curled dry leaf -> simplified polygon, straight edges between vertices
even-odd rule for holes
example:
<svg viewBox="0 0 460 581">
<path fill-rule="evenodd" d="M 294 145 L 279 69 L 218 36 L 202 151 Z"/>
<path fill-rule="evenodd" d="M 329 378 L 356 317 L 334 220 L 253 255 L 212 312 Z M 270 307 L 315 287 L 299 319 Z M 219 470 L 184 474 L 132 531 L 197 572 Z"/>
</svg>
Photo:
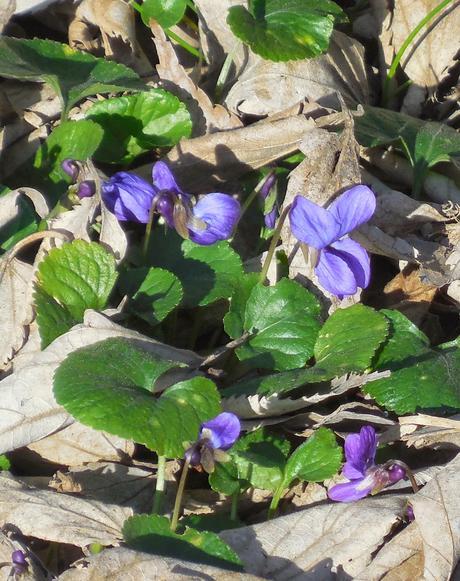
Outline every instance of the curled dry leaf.
<svg viewBox="0 0 460 581">
<path fill-rule="evenodd" d="M 459 533 L 460 509 L 458 502 L 458 490 L 460 483 L 460 456 L 458 456 L 441 470 L 434 474 L 429 482 L 416 494 L 408 497 L 414 511 L 415 521 L 409 527 L 401 532 L 380 551 L 370 566 L 358 575 L 357 579 L 375 580 L 384 578 L 419 579 L 430 581 L 437 581 L 441 579 L 450 579 L 460 557 L 460 537 Z M 397 572 L 400 576 L 396 577 Z"/>
<path fill-rule="evenodd" d="M 402 495 L 388 495 L 370 498 L 354 503 L 320 504 L 293 514 L 253 526 L 223 532 L 219 535 L 238 553 L 248 572 L 277 580 L 298 579 L 315 581 L 333 579 L 338 571 L 352 578 L 369 564 L 373 554 L 382 544 L 402 513 L 407 498 Z"/>
<path fill-rule="evenodd" d="M 126 548 L 112 548 L 94 556 L 76 563 L 73 568 L 68 570 L 59 577 L 60 581 L 111 581 L 131 581 L 163 579 L 174 581 L 183 581 L 193 579 L 215 579 L 221 581 L 262 581 L 262 579 L 246 573 L 239 573 L 228 571 L 211 566 L 166 557 L 158 556 L 131 550 Z"/>
<path fill-rule="evenodd" d="M 66 543 L 82 547 L 95 543 L 106 545 L 117 544 L 122 537 L 121 530 L 124 520 L 132 515 L 132 509 L 58 493 L 54 491 L 42 490 L 28 486 L 6 475 L 0 474 L 0 521 L 1 525 L 8 523 L 18 528 L 23 535 L 60 543 Z"/>
<path fill-rule="evenodd" d="M 42 193 L 35 189 L 27 187 L 21 187 L 4 194 L 0 198 L 0 228 L 4 227 L 9 222 L 17 217 L 20 213 L 19 200 L 23 195 L 29 198 L 40 218 L 44 218 L 50 211 L 46 200 Z"/>
<path fill-rule="evenodd" d="M 15 351 L 19 350 L 23 344 L 26 336 L 26 327 L 33 318 L 32 303 L 32 287 L 33 267 L 15 258 L 11 260 L 4 258 L 0 263 L 0 327 L 2 331 L 2 340 L 0 348 L 0 369 L 11 359 Z"/>
<path fill-rule="evenodd" d="M 460 421 L 458 415 L 447 418 L 418 414 L 417 416 L 399 417 L 399 422 L 401 426 L 401 440 L 407 443 L 408 446 L 413 446 L 418 449 L 427 447 L 437 449 L 453 449 L 460 448 Z"/>
<path fill-rule="evenodd" d="M 166 158 L 179 182 L 185 184 L 188 192 L 197 193 L 210 192 L 223 181 L 232 181 L 251 170 L 257 169 L 296 151 L 303 138 L 311 131 L 316 129 L 314 121 L 301 115 L 273 121 L 265 120 L 246 127 L 223 131 L 191 139 L 183 140 L 169 152 Z M 139 168 L 139 173 L 147 179 L 151 179 L 152 163 Z"/>
<path fill-rule="evenodd" d="M 365 375 L 360 375 L 352 374 L 338 378 L 333 379 L 326 387 L 318 385 L 318 389 L 316 393 L 295 399 L 287 398 L 280 398 L 279 394 L 275 393 L 269 396 L 259 395 L 258 394 L 252 395 L 232 396 L 223 400 L 222 404 L 224 411 L 232 412 L 237 415 L 242 419 L 249 419 L 261 416 L 278 416 L 321 403 L 332 398 L 338 397 L 369 382 L 389 375 L 389 372 L 376 372 Z"/>
<path fill-rule="evenodd" d="M 79 492 L 85 499 L 94 500 L 106 503 L 130 507 L 137 513 L 147 513 L 151 511 L 155 479 L 152 471 L 137 467 L 107 462 L 97 462 L 74 468 L 66 473 L 58 472 L 51 481 L 49 486 L 62 493 L 68 493 Z M 167 490 L 172 483 L 168 482 Z"/>
<path fill-rule="evenodd" d="M 159 61 L 156 68 L 161 81 L 161 86 L 170 91 L 185 102 L 193 120 L 193 130 L 195 136 L 217 131 L 243 126 L 241 120 L 221 105 L 214 105 L 205 92 L 194 83 L 179 61 L 173 46 L 166 36 L 162 28 L 152 20 L 150 25 Z M 219 5 L 219 10 L 223 9 Z"/>
<path fill-rule="evenodd" d="M 339 108 L 340 100 L 336 94 L 340 94 L 348 105 L 363 104 L 369 102 L 369 90 L 366 67 L 364 59 L 364 47 L 357 41 L 337 31 L 333 32 L 328 52 L 316 58 L 276 63 L 265 60 L 251 53 L 244 68 L 226 98 L 225 103 L 231 111 L 248 114 L 269 115 L 285 109 L 305 99 L 316 102 L 325 107 Z"/>
<path fill-rule="evenodd" d="M 168 346 L 112 323 L 103 316 L 91 311 L 86 311 L 84 323 L 74 327 L 67 333 L 59 337 L 43 351 L 39 352 L 17 371 L 10 375 L 0 382 L 0 395 L 2 402 L 0 410 L 0 453 L 11 451 L 41 439 L 71 424 L 74 420 L 55 401 L 52 390 L 54 372 L 63 359 L 71 352 L 77 349 L 111 337 L 124 337 L 139 341 L 148 349 L 163 357 L 179 361 L 197 368 L 202 360 L 193 353 Z"/>
<path fill-rule="evenodd" d="M 75 423 L 60 431 L 34 443 L 29 444 L 28 448 L 48 461 L 67 466 L 73 466 L 89 462 L 95 462 L 100 460 L 113 461 L 122 461 L 134 454 L 134 444 L 122 438 L 92 429 L 79 423 Z"/>
</svg>

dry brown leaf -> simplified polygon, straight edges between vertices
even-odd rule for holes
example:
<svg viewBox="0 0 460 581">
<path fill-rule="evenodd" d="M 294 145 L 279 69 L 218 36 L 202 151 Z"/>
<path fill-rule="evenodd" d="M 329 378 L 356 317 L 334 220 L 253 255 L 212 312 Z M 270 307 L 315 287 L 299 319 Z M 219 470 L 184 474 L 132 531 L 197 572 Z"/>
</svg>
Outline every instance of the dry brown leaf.
<svg viewBox="0 0 460 581">
<path fill-rule="evenodd" d="M 202 580 L 235 581 L 264 581 L 260 578 L 246 573 L 240 573 L 228 571 L 207 565 L 144 553 L 124 548 L 114 548 L 104 551 L 96 556 L 77 562 L 72 569 L 68 570 L 59 577 L 59 581 L 140 581 L 197 581 Z"/>
<path fill-rule="evenodd" d="M 23 345 L 26 335 L 26 327 L 33 318 L 31 285 L 34 267 L 15 258 L 11 260 L 4 258 L 0 263 L 0 327 L 2 331 L 2 340 L 0 350 L 0 369 L 6 364 L 15 352 Z"/>
<path fill-rule="evenodd" d="M 8 523 L 18 528 L 23 535 L 35 537 L 40 539 L 84 547 L 92 543 L 100 543 L 104 545 L 117 544 L 122 537 L 121 530 L 124 520 L 132 515 L 132 509 L 91 500 L 87 500 L 73 496 L 61 494 L 54 491 L 42 490 L 28 486 L 2 473 L 0 477 L 0 526 Z"/>
<path fill-rule="evenodd" d="M 386 581 L 422 581 L 423 577 L 424 558 L 422 540 L 416 523 L 412 523 L 382 547 L 370 565 L 355 577 L 355 581 L 379 581 L 383 579 Z"/>
<path fill-rule="evenodd" d="M 79 423 L 74 423 L 66 428 L 39 441 L 29 444 L 28 448 L 48 461 L 67 466 L 74 466 L 89 462 L 95 462 L 100 460 L 111 461 L 122 461 L 134 454 L 134 446 L 133 442 L 116 436 L 92 429 Z"/>
<path fill-rule="evenodd" d="M 76 467 L 66 473 L 58 472 L 51 481 L 49 486 L 62 493 L 69 493 L 78 492 L 84 499 L 101 501 L 105 503 L 131 507 L 137 513 L 146 513 L 151 512 L 155 480 L 152 470 L 147 470 L 139 467 L 129 466 L 107 462 L 98 462 Z M 173 484 L 168 482 L 167 490 Z"/>
<path fill-rule="evenodd" d="M 166 159 L 185 190 L 194 193 L 210 192 L 223 181 L 234 180 L 251 170 L 260 168 L 297 150 L 303 138 L 316 129 L 315 122 L 301 115 L 275 121 L 265 120 L 246 127 L 224 131 L 182 141 L 169 152 Z M 139 168 L 140 175 L 151 180 L 152 163 Z"/>
<path fill-rule="evenodd" d="M 0 33 L 1 33 L 13 14 L 16 8 L 16 4 L 15 0 L 3 0 L 0 4 Z"/>
<path fill-rule="evenodd" d="M 401 66 L 410 79 L 419 86 L 434 89 L 446 74 L 458 50 L 458 43 L 445 39 L 458 39 L 460 35 L 460 2 L 456 0 L 445 8 L 414 40 L 404 55 L 401 61 Z M 438 0 L 404 0 L 404 2 L 395 2 L 394 9 L 391 19 L 391 27 L 393 55 L 399 50 L 409 34 L 422 19 L 434 8 L 439 4 Z"/>
<path fill-rule="evenodd" d="M 221 105 L 214 105 L 204 91 L 195 84 L 180 63 L 172 44 L 167 38 L 162 28 L 152 20 L 150 25 L 159 61 L 156 68 L 161 81 L 160 85 L 180 98 L 187 106 L 192 118 L 194 137 L 208 133 L 242 126 L 240 119 Z"/>
<path fill-rule="evenodd" d="M 427 447 L 435 449 L 453 449 L 460 448 L 460 421 L 457 416 L 446 418 L 418 414 L 418 415 L 398 418 L 401 428 L 401 440 L 405 442 L 409 446 L 413 446 L 418 449 Z"/>
<path fill-rule="evenodd" d="M 170 358 L 197 368 L 203 360 L 192 352 L 173 348 L 122 327 L 113 323 L 101 315 L 92 311 L 86 311 L 84 324 L 77 325 L 65 334 L 59 337 L 44 350 L 29 358 L 28 363 L 0 382 L 0 396 L 2 403 L 0 410 L 0 453 L 7 452 L 35 442 L 71 424 L 74 420 L 56 403 L 52 392 L 54 371 L 69 353 L 81 347 L 86 346 L 110 337 L 126 337 L 141 342 L 146 349 L 156 353 L 161 357 Z"/>
<path fill-rule="evenodd" d="M 276 63 L 264 60 L 251 52 L 243 71 L 225 99 L 225 103 L 232 112 L 258 115 L 269 115 L 292 106 L 305 99 L 325 107 L 338 108 L 340 103 L 337 93 L 339 93 L 348 105 L 364 104 L 369 101 L 369 91 L 366 67 L 364 59 L 364 48 L 359 42 L 335 30 L 327 53 L 312 59 Z"/>
<path fill-rule="evenodd" d="M 113 59 L 133 67 L 140 73 L 150 73 L 152 68 L 137 42 L 136 37 L 135 21 L 133 8 L 129 3 L 122 0 L 83 0 L 77 9 L 68 30 L 70 46 L 92 52 L 97 52 L 103 46 L 106 58 Z M 100 37 L 94 34 L 94 29 L 99 29 Z"/>
<path fill-rule="evenodd" d="M 9 222 L 19 216 L 20 210 L 19 202 L 22 196 L 29 198 L 40 218 L 44 218 L 50 211 L 45 197 L 38 190 L 27 187 L 22 187 L 8 192 L 0 197 L 0 228 L 4 227 Z"/>
<path fill-rule="evenodd" d="M 234 548 L 242 560 L 248 572 L 280 581 L 295 579 L 306 581 L 328 581 L 335 578 L 335 573 L 340 572 L 343 577 L 348 576 L 352 578 L 370 563 L 374 552 L 378 549 L 401 515 L 406 502 L 405 495 L 388 495 L 366 499 L 355 503 L 334 503 L 320 504 L 304 510 L 257 525 L 220 533 L 220 536 Z"/>
<path fill-rule="evenodd" d="M 261 416 L 278 416 L 320 403 L 332 398 L 338 397 L 369 382 L 385 377 L 389 377 L 390 371 L 376 372 L 365 375 L 357 375 L 353 374 L 334 379 L 326 386 L 319 384 L 318 385 L 315 393 L 295 399 L 287 398 L 280 398 L 279 394 L 273 394 L 269 396 L 257 395 L 252 395 L 232 396 L 223 400 L 222 404 L 225 411 L 234 413 L 242 419 L 249 419 Z M 313 384 L 310 388 L 314 389 Z"/>
</svg>

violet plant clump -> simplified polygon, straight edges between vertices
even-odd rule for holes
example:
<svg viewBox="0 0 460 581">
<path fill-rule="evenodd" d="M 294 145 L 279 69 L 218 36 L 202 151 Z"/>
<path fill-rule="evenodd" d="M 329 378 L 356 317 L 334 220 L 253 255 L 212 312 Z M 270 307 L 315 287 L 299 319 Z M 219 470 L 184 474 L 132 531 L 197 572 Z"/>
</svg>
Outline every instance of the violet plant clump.
<svg viewBox="0 0 460 581">
<path fill-rule="evenodd" d="M 201 198 L 195 205 L 193 201 L 193 196 L 182 191 L 177 183 L 173 174 L 165 162 L 160 161 L 154 164 L 152 171 L 152 184 L 130 172 L 118 172 L 102 184 L 102 196 L 107 206 L 120 221 L 132 221 L 149 224 L 152 212 L 161 215 L 169 227 L 174 228 L 184 238 L 190 238 L 193 242 L 203 245 L 211 245 L 218 241 L 227 239 L 231 236 L 240 214 L 240 203 L 229 195 L 222 193 L 210 193 Z"/>
<path fill-rule="evenodd" d="M 241 425 L 239 419 L 235 414 L 228 412 L 223 412 L 214 418 L 202 424 L 199 432 L 197 441 L 186 451 L 185 457 L 193 467 L 201 465 L 206 472 L 211 473 L 214 471 L 215 462 L 224 462 L 228 460 L 227 450 L 231 448 L 238 438 L 241 431 Z"/>
<path fill-rule="evenodd" d="M 379 492 L 387 486 L 395 483 L 409 476 L 407 467 L 396 461 L 389 461 L 382 465 L 375 464 L 375 459 L 378 443 L 375 429 L 371 426 L 363 426 L 358 434 L 351 434 L 347 436 L 344 447 L 346 460 L 341 473 L 350 481 L 335 485 L 329 489 L 328 494 L 330 499 L 341 502 L 351 502 Z"/>
<path fill-rule="evenodd" d="M 327 209 L 320 206 L 300 195 L 295 196 L 289 215 L 292 234 L 300 241 L 317 250 L 318 254 L 315 272 L 322 287 L 326 290 L 340 298 L 355 294 L 359 286 L 362 290 L 370 284 L 370 258 L 364 247 L 347 236 L 355 229 L 370 220 L 375 211 L 376 205 L 376 199 L 371 189 L 363 185 L 358 185 L 347 190 L 331 203 Z"/>
</svg>

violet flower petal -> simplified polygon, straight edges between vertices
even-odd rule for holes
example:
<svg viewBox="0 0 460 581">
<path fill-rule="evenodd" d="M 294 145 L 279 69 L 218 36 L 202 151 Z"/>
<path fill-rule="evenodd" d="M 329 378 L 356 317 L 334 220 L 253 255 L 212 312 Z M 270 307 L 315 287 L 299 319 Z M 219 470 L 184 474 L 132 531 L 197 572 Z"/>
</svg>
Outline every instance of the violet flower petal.
<svg viewBox="0 0 460 581">
<path fill-rule="evenodd" d="M 336 220 L 333 214 L 324 208 L 301 196 L 297 195 L 294 200 L 289 214 L 289 218 L 292 232 L 297 239 L 314 248 L 318 249 L 322 249 L 329 245 L 340 237 L 340 225 Z"/>
<path fill-rule="evenodd" d="M 357 286 L 364 289 L 369 285 L 371 273 L 370 262 L 370 257 L 366 250 L 358 243 L 348 237 L 331 244 L 328 250 L 333 251 L 345 261 L 353 273 Z"/>
<path fill-rule="evenodd" d="M 276 220 L 278 216 L 278 209 L 275 205 L 271 211 L 267 214 L 264 217 L 264 222 L 266 227 L 270 229 L 274 229 L 276 224 Z"/>
<path fill-rule="evenodd" d="M 211 433 L 211 444 L 214 449 L 228 450 L 233 445 L 238 438 L 241 430 L 241 425 L 239 419 L 235 414 L 228 412 L 223 412 L 214 418 L 202 424 L 199 437 L 201 437 L 201 433 L 203 429 L 208 429 Z"/>
<path fill-rule="evenodd" d="M 376 199 L 374 194 L 370 188 L 364 185 L 358 185 L 347 190 L 336 199 L 328 208 L 328 210 L 340 226 L 336 239 L 340 238 L 365 223 L 371 218 L 375 211 L 376 205 Z"/>
<path fill-rule="evenodd" d="M 167 191 L 183 194 L 182 190 L 177 183 L 173 174 L 166 163 L 162 161 L 158 161 L 153 165 L 152 172 L 152 181 L 154 186 L 160 191 L 164 190 Z"/>
<path fill-rule="evenodd" d="M 102 184 L 102 196 L 106 204 L 110 211 L 114 212 L 118 220 L 123 221 L 131 220 L 142 223 L 147 223 L 149 218 L 149 214 L 152 201 L 155 195 L 155 190 L 148 182 L 137 176 L 128 172 L 118 172 Z"/>
<path fill-rule="evenodd" d="M 321 251 L 318 263 L 315 269 L 319 282 L 324 289 L 340 298 L 347 295 L 353 295 L 357 290 L 357 285 L 355 276 L 348 263 L 343 257 L 342 253 L 338 253 L 331 249 L 327 248 Z"/>
<path fill-rule="evenodd" d="M 346 437 L 344 446 L 346 462 L 343 468 L 342 473 L 345 477 L 351 480 L 359 479 L 364 477 L 366 470 L 375 465 L 375 458 L 377 447 L 377 439 L 375 429 L 371 426 L 363 426 L 358 434 L 351 434 Z"/>
<path fill-rule="evenodd" d="M 352 502 L 363 498 L 372 492 L 374 485 L 372 482 L 367 485 L 367 479 L 363 478 L 363 479 L 341 484 L 338 484 L 330 488 L 328 492 L 328 497 L 332 500 L 340 502 Z"/>
<path fill-rule="evenodd" d="M 202 245 L 210 245 L 220 240 L 228 239 L 231 235 L 240 215 L 240 206 L 239 202 L 228 195 L 221 193 L 210 193 L 200 199 L 193 209 L 193 215 L 206 224 L 206 229 L 200 229 L 192 224 L 188 224 L 190 239 L 195 242 Z"/>
</svg>

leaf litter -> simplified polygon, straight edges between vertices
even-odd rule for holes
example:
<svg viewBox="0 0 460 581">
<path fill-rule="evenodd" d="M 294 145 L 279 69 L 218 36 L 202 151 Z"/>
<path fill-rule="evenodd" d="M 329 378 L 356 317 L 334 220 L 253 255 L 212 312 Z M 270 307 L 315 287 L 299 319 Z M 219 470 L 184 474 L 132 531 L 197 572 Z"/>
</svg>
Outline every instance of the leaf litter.
<svg viewBox="0 0 460 581">
<path fill-rule="evenodd" d="M 63 1 L 64 20 L 42 27 L 56 7 L 23 5 L 6 2 L 0 13 L 5 39 L 0 43 L 2 184 L 0 198 L 0 321 L 3 332 L 0 425 L 0 511 L 2 576 L 14 568 L 13 551 L 23 550 L 27 565 L 24 578 L 100 579 L 179 578 L 205 574 L 217 579 L 332 579 L 339 575 L 357 579 L 451 579 L 459 562 L 457 501 L 460 396 L 458 386 L 459 235 L 458 104 L 455 95 L 458 66 L 455 43 L 460 15 L 458 2 L 417 1 L 390 6 L 377 0 L 345 7 L 349 25 L 339 21 L 330 1 L 319 18 L 335 20 L 327 48 L 318 57 L 277 62 L 260 57 L 236 37 L 226 15 L 243 1 L 160 3 L 174 24 L 167 28 L 124 2 L 83 0 L 78 6 Z M 163 456 L 121 435 L 106 412 L 122 392 L 150 394 L 170 427 L 161 436 L 169 449 L 198 450 L 182 509 L 190 520 L 178 521 L 174 498 L 189 467 L 178 457 L 163 464 Z M 378 494 L 352 503 L 331 502 L 329 491 L 339 482 L 326 463 L 345 441 L 345 474 L 350 481 L 349 444 L 364 426 L 377 431 L 381 445 L 375 465 L 390 473 L 398 465 L 404 477 Z M 318 216 L 340 205 L 340 195 L 362 183 L 372 188 L 377 207 L 371 219 L 316 248 L 293 237 L 292 207 L 299 195 L 313 205 Z M 96 351 L 120 337 L 137 353 L 139 368 L 119 367 L 124 351 L 104 363 L 114 379 L 107 393 L 87 392 L 91 402 L 72 418 L 73 403 L 61 397 L 62 370 L 90 345 Z M 180 131 L 180 118 L 159 113 L 153 130 L 141 110 L 131 117 L 115 108 L 114 98 L 151 88 L 161 87 L 185 104 L 193 136 L 151 148 L 151 131 Z M 318 268 L 318 253 L 343 241 L 360 245 L 371 261 L 371 280 L 353 293 L 327 291 Z M 251 310 L 259 283 L 282 289 L 286 278 L 294 279 L 318 309 L 297 314 L 297 319 L 314 318 L 308 333 L 311 357 L 299 368 L 295 317 L 283 328 L 283 302 L 269 305 L 256 317 Z M 135 286 L 106 281 L 103 268 L 83 255 L 72 265 L 73 283 L 63 295 L 56 286 L 40 300 L 38 274 L 55 249 L 99 245 L 115 261 L 118 279 L 135 280 Z M 243 430 L 238 443 L 227 451 L 201 434 L 199 442 L 175 442 L 181 431 L 175 415 L 202 425 L 204 407 L 239 417 Z M 174 184 L 154 191 L 145 235 L 118 171 L 142 178 L 138 203 L 158 177 L 160 157 L 168 164 Z M 369 333 L 369 356 L 358 342 L 364 331 L 357 315 L 345 330 L 328 321 L 362 303 L 386 319 L 383 335 Z M 120 137 L 118 158 L 106 159 L 109 115 L 132 132 L 142 152 L 128 159 L 129 147 Z M 269 0 L 260 12 L 249 2 L 250 16 L 272 27 L 273 5 L 278 18 L 294 17 L 296 3 Z M 148 532 L 135 529 L 136 539 L 125 534 L 130 516 L 160 511 L 173 520 L 171 537 L 162 532 L 159 516 L 151 515 Z M 108 119 L 98 119 L 84 144 L 78 141 L 88 109 L 102 99 Z M 220 252 L 179 240 L 194 231 L 212 231 Z M 115 288 L 97 312 L 85 284 L 94 290 Z M 243 260 L 231 270 L 232 250 L 221 234 L 233 229 L 233 245 Z M 78 164 L 78 178 L 65 172 L 61 145 L 70 161 Z M 231 334 L 225 318 L 228 310 L 243 332 Z M 323 457 L 318 438 L 327 433 L 332 446 Z M 435 11 L 412 41 L 408 36 L 430 11 Z M 214 473 L 207 475 L 209 450 L 216 451 Z M 229 207 L 243 209 L 229 230 Z M 108 195 L 107 178 L 114 179 L 116 199 Z M 107 428 L 96 430 L 91 407 Z M 421 489 L 409 491 L 410 469 Z M 139 316 L 139 304 L 152 310 L 156 316 Z M 72 292 L 82 300 L 76 319 Z M 161 424 L 139 415 L 155 432 Z M 219 212 L 208 203 L 223 195 Z M 59 567 L 48 556 L 55 550 L 61 557 Z M 296 480 L 287 478 L 296 457 Z M 406 127 L 399 112 L 414 116 Z M 71 380 L 84 389 L 84 375 Z M 344 260 L 356 274 L 356 263 Z M 138 10 L 150 10 L 148 0 Z"/>
</svg>

